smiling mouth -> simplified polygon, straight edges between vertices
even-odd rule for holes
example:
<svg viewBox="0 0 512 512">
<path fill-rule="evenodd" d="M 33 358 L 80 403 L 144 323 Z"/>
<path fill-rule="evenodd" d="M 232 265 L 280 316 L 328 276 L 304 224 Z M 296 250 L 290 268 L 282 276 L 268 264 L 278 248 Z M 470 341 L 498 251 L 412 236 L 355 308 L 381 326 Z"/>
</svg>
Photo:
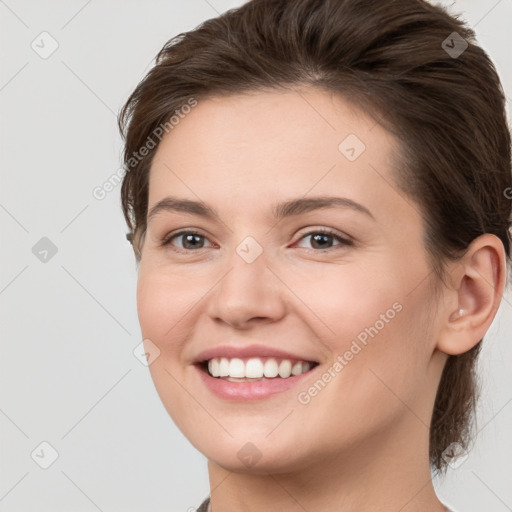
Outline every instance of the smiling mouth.
<svg viewBox="0 0 512 512">
<path fill-rule="evenodd" d="M 221 357 L 199 362 L 198 366 L 211 377 L 231 382 L 253 382 L 278 379 L 283 380 L 309 372 L 314 368 L 320 364 L 314 361 L 303 361 L 280 358 L 268 357 L 262 358 L 258 357 L 250 358 L 231 358 Z"/>
</svg>

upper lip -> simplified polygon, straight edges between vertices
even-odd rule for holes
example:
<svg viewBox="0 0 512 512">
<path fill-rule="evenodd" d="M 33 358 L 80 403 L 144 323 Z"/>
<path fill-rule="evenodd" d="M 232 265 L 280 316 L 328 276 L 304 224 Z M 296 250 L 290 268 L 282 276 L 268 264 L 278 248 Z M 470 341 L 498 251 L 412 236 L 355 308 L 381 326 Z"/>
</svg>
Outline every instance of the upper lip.
<svg viewBox="0 0 512 512">
<path fill-rule="evenodd" d="M 223 345 L 214 347 L 201 352 L 197 355 L 193 361 L 193 363 L 200 363 L 215 358 L 225 357 L 229 359 L 232 358 L 269 357 L 294 360 L 317 362 L 312 358 L 298 354 L 296 354 L 268 346 L 252 344 L 254 345 L 241 346 Z"/>
</svg>

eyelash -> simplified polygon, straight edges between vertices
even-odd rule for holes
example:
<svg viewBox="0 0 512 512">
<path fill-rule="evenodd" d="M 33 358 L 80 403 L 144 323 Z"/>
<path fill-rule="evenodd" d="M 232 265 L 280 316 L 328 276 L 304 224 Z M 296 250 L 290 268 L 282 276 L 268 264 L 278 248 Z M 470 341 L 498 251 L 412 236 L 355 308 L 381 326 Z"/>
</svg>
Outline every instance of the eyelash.
<svg viewBox="0 0 512 512">
<path fill-rule="evenodd" d="M 341 243 L 338 245 L 353 246 L 353 241 L 348 238 L 344 238 L 335 231 L 324 228 L 310 231 L 301 236 L 298 243 L 309 236 L 319 234 L 332 236 Z M 195 235 L 207 239 L 207 237 L 198 232 L 190 230 L 185 230 L 165 236 L 160 243 L 160 247 L 169 246 L 174 238 L 186 235 Z M 189 253 L 205 249 L 205 246 L 198 249 L 184 249 L 177 247 L 172 247 L 176 252 L 185 253 Z M 333 246 L 325 249 L 303 248 L 307 251 L 316 253 L 329 251 L 334 249 L 339 246 Z"/>
</svg>

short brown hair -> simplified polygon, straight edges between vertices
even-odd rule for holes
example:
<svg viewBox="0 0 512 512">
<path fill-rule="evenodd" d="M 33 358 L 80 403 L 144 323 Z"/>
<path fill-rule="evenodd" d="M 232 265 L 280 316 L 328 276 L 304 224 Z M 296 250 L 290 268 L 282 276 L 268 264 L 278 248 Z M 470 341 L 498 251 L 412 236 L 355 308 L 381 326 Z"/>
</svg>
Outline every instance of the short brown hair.
<svg viewBox="0 0 512 512">
<path fill-rule="evenodd" d="M 474 239 L 483 233 L 492 233 L 502 241 L 510 264 L 512 186 L 510 133 L 506 121 L 504 93 L 495 68 L 488 56 L 476 43 L 474 31 L 443 9 L 421 0 L 292 0 L 252 0 L 169 40 L 157 55 L 155 64 L 128 99 L 119 116 L 119 126 L 125 142 L 124 161 L 126 171 L 122 186 L 122 206 L 127 225 L 133 233 L 132 245 L 139 261 L 145 233 L 148 198 L 148 178 L 157 143 L 142 158 L 139 152 L 162 126 L 169 126 L 169 116 L 178 111 L 191 100 L 300 85 L 316 86 L 341 95 L 359 107 L 396 135 L 402 146 L 395 175 L 398 187 L 420 205 L 425 225 L 425 245 L 437 276 L 443 277 L 443 262 L 459 258 Z M 447 466 L 443 451 L 454 442 L 466 448 L 471 439 L 470 430 L 477 394 L 475 364 L 481 345 L 480 341 L 473 349 L 461 355 L 449 356 L 439 386 L 430 427 L 430 459 L 432 467 L 441 470 Z"/>
</svg>

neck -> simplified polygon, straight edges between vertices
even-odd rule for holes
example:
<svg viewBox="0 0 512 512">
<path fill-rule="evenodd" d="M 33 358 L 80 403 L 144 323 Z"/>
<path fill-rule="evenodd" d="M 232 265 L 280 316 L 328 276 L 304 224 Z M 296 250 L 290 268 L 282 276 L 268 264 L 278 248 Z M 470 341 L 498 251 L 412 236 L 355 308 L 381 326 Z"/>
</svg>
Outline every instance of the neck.
<svg viewBox="0 0 512 512">
<path fill-rule="evenodd" d="M 315 510 L 315 512 L 370 512 L 395 512 L 399 510 L 403 512 L 445 512 L 445 508 L 435 494 L 428 462 L 428 429 L 410 414 L 401 428 L 394 428 L 392 433 L 380 433 L 357 447 L 340 454 L 323 454 L 314 461 L 309 461 L 297 470 L 299 464 L 293 464 L 294 469 L 292 473 L 281 467 L 261 466 L 257 472 L 257 465 L 250 470 L 229 471 L 212 461 L 208 462 L 212 512 L 235 512 L 241 510 L 248 512 L 270 512 Z"/>
</svg>

